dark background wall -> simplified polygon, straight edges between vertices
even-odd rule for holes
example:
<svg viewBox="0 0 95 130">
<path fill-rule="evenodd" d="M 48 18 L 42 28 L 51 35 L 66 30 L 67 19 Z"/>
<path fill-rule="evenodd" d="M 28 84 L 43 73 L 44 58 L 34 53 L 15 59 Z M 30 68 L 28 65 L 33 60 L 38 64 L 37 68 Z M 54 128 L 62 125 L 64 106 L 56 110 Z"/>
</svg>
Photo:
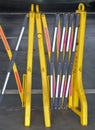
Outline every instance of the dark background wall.
<svg viewBox="0 0 95 130">
<path fill-rule="evenodd" d="M 9 12 L 13 11 L 16 12 L 20 11 L 21 12 L 25 12 L 29 10 L 30 6 L 32 3 L 37 4 L 39 4 L 41 8 L 41 11 L 47 11 L 45 12 L 55 11 L 59 12 L 62 11 L 60 12 L 65 11 L 75 11 L 73 10 L 77 9 L 78 4 L 81 2 L 83 2 L 85 4 L 86 8 L 86 10 L 91 11 L 95 10 L 94 8 L 95 6 L 95 0 L 0 0 L 0 11 L 3 12 L 7 12 L 5 11 Z"/>
</svg>

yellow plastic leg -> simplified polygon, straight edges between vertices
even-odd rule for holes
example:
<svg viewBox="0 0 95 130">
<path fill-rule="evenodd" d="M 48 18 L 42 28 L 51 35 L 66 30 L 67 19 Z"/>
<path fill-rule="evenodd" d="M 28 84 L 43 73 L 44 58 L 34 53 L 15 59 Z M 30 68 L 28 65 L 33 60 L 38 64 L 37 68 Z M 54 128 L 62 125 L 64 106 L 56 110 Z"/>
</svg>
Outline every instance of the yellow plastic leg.
<svg viewBox="0 0 95 130">
<path fill-rule="evenodd" d="M 38 45 L 39 52 L 40 64 L 41 73 L 42 81 L 42 86 L 43 100 L 44 117 L 45 121 L 45 125 L 46 127 L 50 127 L 51 126 L 50 121 L 50 109 L 49 96 L 49 92 L 48 79 L 47 75 L 46 62 L 45 58 L 44 45 L 43 38 L 42 29 L 41 18 L 41 14 L 39 12 L 39 7 L 37 4 L 36 9 L 36 27 L 37 31 Z"/>
<path fill-rule="evenodd" d="M 73 74 L 73 85 L 75 93 L 75 97 L 73 98 L 78 97 L 76 98 L 78 99 L 74 99 L 74 101 L 75 105 L 71 108 L 74 112 L 80 116 L 81 124 L 84 126 L 86 126 L 88 122 L 88 109 L 87 102 L 85 94 L 83 87 L 82 80 L 82 65 L 83 57 L 84 41 L 85 32 L 86 18 L 86 12 L 84 10 L 84 6 L 83 4 L 79 4 L 78 10 L 75 12 L 80 14 L 80 24 L 78 37 L 78 41 L 76 50 L 75 59 Z M 79 104 L 80 101 L 80 110 L 75 107 L 78 103 Z M 76 95 L 77 93 L 77 96 Z"/>
<path fill-rule="evenodd" d="M 73 107 L 76 107 L 74 108 L 78 107 L 79 103 L 79 101 L 77 91 L 75 85 L 73 85 Z M 75 87 L 75 88 L 74 89 L 74 87 Z"/>
<path fill-rule="evenodd" d="M 25 126 L 30 126 L 30 122 L 31 112 L 31 94 L 32 80 L 32 71 L 33 57 L 33 52 L 34 38 L 34 23 L 35 13 L 33 12 L 34 10 L 34 5 L 32 5 L 31 8 L 31 12 L 29 14 L 29 25 L 28 40 L 28 49 L 27 64 L 27 68 L 26 79 L 25 83 L 26 81 L 25 94 Z"/>
</svg>

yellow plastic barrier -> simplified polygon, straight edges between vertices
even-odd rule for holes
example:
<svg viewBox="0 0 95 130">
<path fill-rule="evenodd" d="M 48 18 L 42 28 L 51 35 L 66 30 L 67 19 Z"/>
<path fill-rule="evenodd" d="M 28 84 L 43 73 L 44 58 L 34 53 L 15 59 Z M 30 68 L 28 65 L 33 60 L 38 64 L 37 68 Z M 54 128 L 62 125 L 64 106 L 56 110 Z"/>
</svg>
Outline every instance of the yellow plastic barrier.
<svg viewBox="0 0 95 130">
<path fill-rule="evenodd" d="M 79 4 L 78 8 L 79 9 L 75 12 L 80 14 L 80 22 L 78 38 L 76 50 L 74 65 L 73 69 L 72 80 L 72 87 L 73 85 L 72 92 L 74 94 L 70 95 L 69 93 L 69 97 L 68 108 L 69 108 L 74 112 L 80 117 L 81 123 L 84 126 L 86 126 L 88 122 L 88 108 L 86 99 L 83 87 L 82 80 L 82 63 L 83 57 L 84 41 L 85 33 L 86 17 L 86 13 L 84 9 L 84 5 L 83 4 Z M 50 112 L 49 95 L 49 82 L 47 72 L 46 62 L 43 41 L 43 37 L 41 25 L 41 13 L 40 15 L 38 7 L 37 5 L 36 12 L 36 22 L 37 32 L 38 42 L 39 54 L 41 70 L 42 80 L 43 99 L 44 113 L 45 126 L 50 128 Z M 45 27 L 47 27 L 46 21 L 45 17 L 43 20 L 43 16 L 44 17 L 46 16 L 42 14 L 42 18 L 44 28 Z M 80 102 L 80 109 L 78 109 L 79 104 Z M 49 58 L 50 60 L 50 56 L 49 54 Z"/>
<path fill-rule="evenodd" d="M 73 73 L 73 93 L 72 106 L 69 105 L 72 110 L 78 115 L 79 115 L 81 122 L 82 125 L 85 126 L 88 124 L 88 109 L 87 102 L 85 94 L 83 87 L 82 78 L 82 65 L 83 57 L 84 43 L 85 33 L 86 17 L 86 13 L 84 9 L 84 5 L 83 4 L 79 4 L 78 9 L 76 12 L 76 13 L 80 13 L 80 23 L 79 32 L 77 44 L 75 58 Z M 80 101 L 80 110 L 77 108 L 79 104 Z"/>
<path fill-rule="evenodd" d="M 22 105 L 25 109 L 25 126 L 30 126 L 31 114 L 31 100 L 32 80 L 33 57 L 34 37 L 34 26 L 36 22 L 36 27 L 38 43 L 40 66 L 42 83 L 43 105 L 44 115 L 44 120 L 46 128 L 51 126 L 51 121 L 50 102 L 50 96 L 49 76 L 47 73 L 46 59 L 44 47 L 44 39 L 43 30 L 44 28 L 44 33 L 46 33 L 46 40 L 48 52 L 48 57 L 50 62 L 51 48 L 51 46 L 49 33 L 47 24 L 46 20 L 45 15 L 40 13 L 39 11 L 39 7 L 40 6 L 36 5 L 36 12 L 34 12 L 34 5 L 32 5 L 31 8 L 31 10 L 28 15 L 29 19 L 28 38 L 28 46 L 27 63 L 26 74 L 23 75 L 23 80 L 22 87 L 20 80 L 17 69 L 16 64 L 14 64 L 13 69 L 17 83 L 18 88 L 22 103 Z M 78 10 L 75 12 L 80 14 L 80 23 L 76 51 L 74 63 L 72 78 L 72 87 L 73 85 L 72 92 L 74 94 L 70 95 L 69 93 L 68 109 L 69 108 L 74 112 L 80 117 L 81 123 L 84 126 L 86 126 L 88 122 L 88 108 L 86 99 L 83 87 L 82 80 L 82 63 L 83 57 L 84 41 L 85 33 L 86 17 L 86 13 L 84 9 L 84 5 L 83 4 L 79 4 Z M 5 47 L 7 51 L 7 53 L 11 61 L 12 55 L 12 53 L 10 49 L 8 43 Z M 2 39 L 5 44 L 4 39 L 5 38 L 2 38 L 3 35 L 1 35 L 2 28 L 0 26 L 0 35 Z M 60 21 L 58 26 L 59 28 L 59 36 L 60 34 Z M 78 109 L 79 104 L 80 102 L 80 109 Z M 57 39 L 57 41 L 58 43 L 60 39 Z M 57 57 L 59 55 L 57 50 Z"/>
</svg>

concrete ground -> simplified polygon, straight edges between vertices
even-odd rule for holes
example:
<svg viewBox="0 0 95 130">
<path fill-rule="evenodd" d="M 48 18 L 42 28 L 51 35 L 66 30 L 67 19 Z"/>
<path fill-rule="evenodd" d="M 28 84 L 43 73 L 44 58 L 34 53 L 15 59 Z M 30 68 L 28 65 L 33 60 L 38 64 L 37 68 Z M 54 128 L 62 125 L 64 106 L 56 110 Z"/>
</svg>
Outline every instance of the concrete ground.
<svg viewBox="0 0 95 130">
<path fill-rule="evenodd" d="M 95 71 L 95 61 L 94 57 L 95 53 L 95 24 L 95 14 L 88 14 L 87 17 L 86 31 L 85 42 L 84 54 L 83 67 L 83 81 L 84 89 L 89 89 L 89 94 L 86 94 L 88 105 L 88 119 L 89 121 L 87 126 L 85 127 L 81 126 L 80 122 L 79 117 L 70 110 L 64 111 L 53 111 L 51 115 L 52 124 L 51 128 L 47 128 L 50 130 L 79 130 L 93 130 L 95 126 L 95 101 L 94 103 L 95 95 L 95 75 L 94 77 Z M 12 73 L 9 80 L 7 87 L 7 90 L 10 90 L 11 94 L 5 94 L 3 102 L 1 107 L 0 105 L 0 130 L 31 130 L 29 129 L 36 130 L 47 130 L 44 126 L 43 112 L 42 99 L 42 94 L 38 92 L 32 96 L 32 105 L 31 126 L 28 128 L 24 127 L 24 110 L 21 106 L 19 95 L 14 93 L 14 90 L 17 90 L 17 88 L 13 73 Z M 17 37 L 21 26 L 21 22 L 23 21 L 24 15 L 25 14 L 16 14 L 8 13 L 10 14 L 3 13 L 5 14 L 0 14 L 0 24 L 3 28 L 12 51 L 14 51 L 14 49 Z M 26 31 L 22 40 L 16 61 L 20 75 L 22 81 L 22 74 L 26 72 L 26 65 L 27 45 L 27 28 Z M 39 62 L 38 53 L 37 40 L 35 37 L 34 56 L 34 60 L 33 67 L 34 65 L 33 72 L 33 90 L 41 90 L 41 82 L 40 73 Z M 9 61 L 6 52 L 2 43 L 1 38 L 0 40 L 0 89 L 2 88 L 3 84 L 6 74 L 8 66 Z M 49 25 L 51 35 L 52 35 L 52 31 L 53 21 L 54 15 L 48 15 L 47 18 Z"/>
</svg>

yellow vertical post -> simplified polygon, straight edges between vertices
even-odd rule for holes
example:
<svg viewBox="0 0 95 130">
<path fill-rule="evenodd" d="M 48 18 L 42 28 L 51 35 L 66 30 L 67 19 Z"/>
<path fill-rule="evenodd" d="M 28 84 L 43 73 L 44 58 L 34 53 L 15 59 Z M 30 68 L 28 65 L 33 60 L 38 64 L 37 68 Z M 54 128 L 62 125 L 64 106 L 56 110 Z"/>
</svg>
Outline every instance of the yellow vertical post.
<svg viewBox="0 0 95 130">
<path fill-rule="evenodd" d="M 31 109 L 31 96 L 32 82 L 32 72 L 33 58 L 33 52 L 34 38 L 34 20 L 35 16 L 34 9 L 34 5 L 32 5 L 31 8 L 31 10 L 29 14 L 29 23 L 28 38 L 28 47 L 27 62 L 27 71 L 25 76 L 24 74 L 25 86 L 25 90 L 24 88 L 25 93 L 24 91 L 25 95 L 24 95 L 25 97 L 25 126 L 30 126 Z"/>
<path fill-rule="evenodd" d="M 82 65 L 83 57 L 84 43 L 85 33 L 86 17 L 86 12 L 84 10 L 84 6 L 83 4 L 79 4 L 78 10 L 75 12 L 80 14 L 80 23 L 78 37 L 77 45 L 76 50 L 74 65 L 73 74 L 73 90 L 75 95 L 74 96 L 73 101 L 74 99 L 73 103 L 76 104 L 72 107 L 71 108 L 74 112 L 80 116 L 81 124 L 85 126 L 86 124 L 87 126 L 88 120 L 88 109 L 87 102 L 85 94 L 83 87 L 82 78 Z M 79 105 L 79 100 L 80 102 L 80 110 L 76 108 L 76 105 Z"/>
<path fill-rule="evenodd" d="M 43 99 L 43 103 L 44 115 L 45 125 L 46 127 L 50 127 L 51 123 L 50 122 L 50 107 L 49 96 L 49 92 L 48 79 L 47 74 L 46 61 L 45 57 L 44 44 L 43 38 L 42 27 L 41 19 L 41 15 L 39 11 L 39 7 L 40 6 L 36 5 L 36 27 L 37 31 L 38 45 L 39 52 L 40 64 L 41 73 L 42 81 L 42 87 Z"/>
</svg>

